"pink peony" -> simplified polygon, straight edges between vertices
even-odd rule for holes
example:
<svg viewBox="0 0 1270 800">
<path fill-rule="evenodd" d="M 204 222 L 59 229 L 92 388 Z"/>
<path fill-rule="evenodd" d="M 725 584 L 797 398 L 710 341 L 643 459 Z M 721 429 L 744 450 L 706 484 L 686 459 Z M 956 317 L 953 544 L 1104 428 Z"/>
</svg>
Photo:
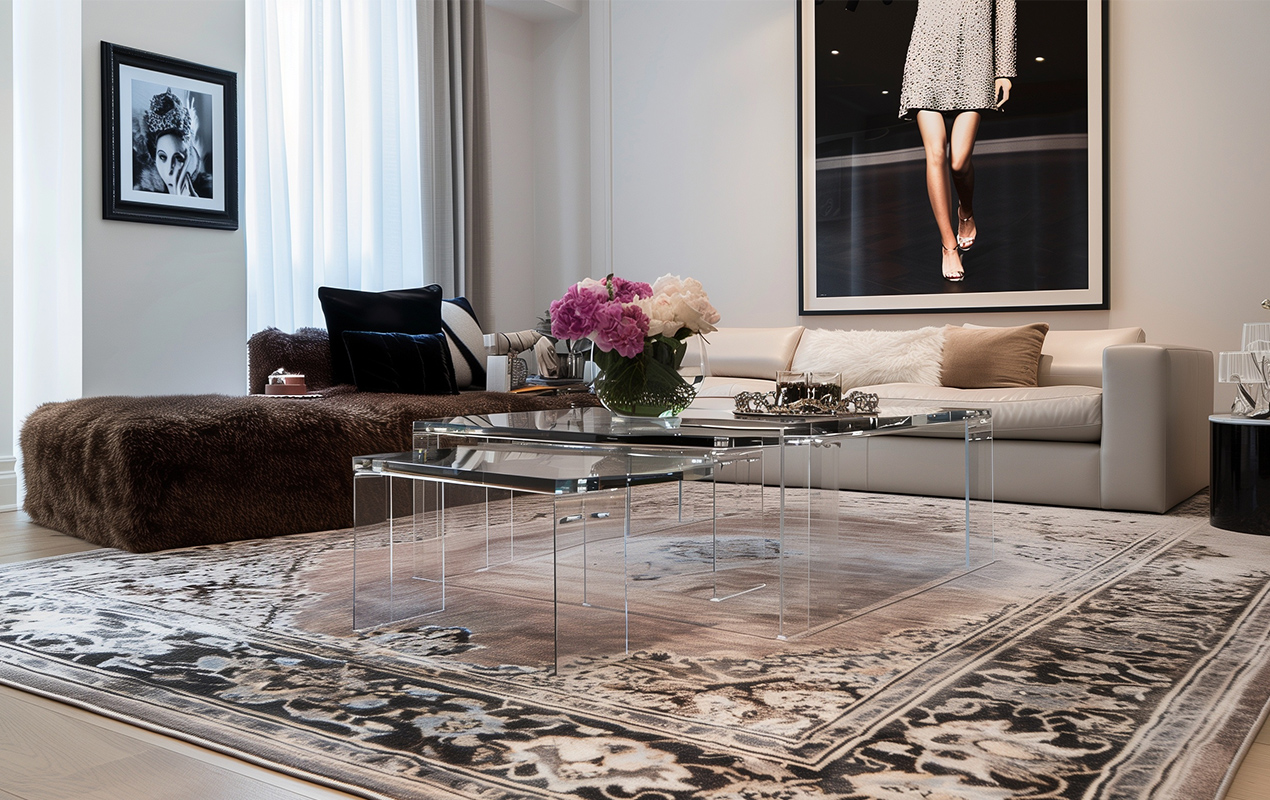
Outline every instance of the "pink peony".
<svg viewBox="0 0 1270 800">
<path fill-rule="evenodd" d="M 621 356 L 629 358 L 639 355 L 644 349 L 644 341 L 649 329 L 649 317 L 637 306 L 611 302 L 600 305 L 596 314 L 596 323 L 595 344 L 602 352 L 616 350 Z"/>
<path fill-rule="evenodd" d="M 647 298 L 652 297 L 652 289 L 649 284 L 642 282 L 630 281 L 613 275 L 612 279 L 613 289 L 613 299 L 621 303 L 631 303 L 636 297 Z"/>
<path fill-rule="evenodd" d="M 597 328 L 599 308 L 608 304 L 607 291 L 600 282 L 596 282 L 588 287 L 578 283 L 570 287 L 562 298 L 551 303 L 549 308 L 552 325 L 552 335 L 558 339 L 575 340 L 590 336 Z"/>
</svg>

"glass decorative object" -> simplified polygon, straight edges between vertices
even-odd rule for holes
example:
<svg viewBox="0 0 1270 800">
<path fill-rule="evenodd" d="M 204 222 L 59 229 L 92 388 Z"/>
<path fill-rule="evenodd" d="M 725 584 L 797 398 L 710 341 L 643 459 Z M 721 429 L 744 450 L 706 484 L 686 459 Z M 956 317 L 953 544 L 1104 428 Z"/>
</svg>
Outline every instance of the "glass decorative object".
<svg viewBox="0 0 1270 800">
<path fill-rule="evenodd" d="M 1243 326 L 1242 351 L 1219 353 L 1218 368 L 1218 382 L 1236 384 L 1236 396 L 1231 409 L 1232 415 L 1256 418 L 1270 418 L 1270 323 L 1247 323 Z"/>
<path fill-rule="evenodd" d="M 618 416 L 650 418 L 675 418 L 692 403 L 696 395 L 700 377 L 691 382 L 678 372 L 686 347 L 681 341 L 677 348 L 664 341 L 649 340 L 642 352 L 632 357 L 621 356 L 617 351 L 594 351 L 593 356 L 599 370 L 594 383 L 594 391 L 605 408 Z"/>
</svg>

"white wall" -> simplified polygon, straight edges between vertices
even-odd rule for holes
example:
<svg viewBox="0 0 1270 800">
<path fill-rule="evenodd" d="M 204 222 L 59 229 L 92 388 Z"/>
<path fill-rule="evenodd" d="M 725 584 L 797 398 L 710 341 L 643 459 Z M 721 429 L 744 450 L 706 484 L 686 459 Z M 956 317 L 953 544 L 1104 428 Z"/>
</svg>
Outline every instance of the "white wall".
<svg viewBox="0 0 1270 800">
<path fill-rule="evenodd" d="M 1265 39 L 1270 29 L 1270 3 L 1228 0 L 1120 0 L 1111 4 L 1111 33 L 1112 325 L 1143 325 L 1150 340 L 1182 343 L 1217 350 L 1238 350 L 1244 321 L 1270 321 L 1270 313 L 1258 307 L 1261 300 L 1270 296 L 1270 154 L 1266 142 L 1270 111 L 1265 101 L 1270 58 Z M 1234 395 L 1230 386 L 1217 386 L 1216 408 L 1227 411 Z"/>
<path fill-rule="evenodd" d="M 206 393 L 243 394 L 246 390 L 246 299 L 245 246 L 240 203 L 240 229 L 233 232 L 102 220 L 101 151 L 100 41 L 108 41 L 238 73 L 239 143 L 243 142 L 243 72 L 245 64 L 245 4 L 241 0 L 83 0 L 83 337 L 84 395 Z M 243 184 L 241 145 L 238 183 Z"/>
<path fill-rule="evenodd" d="M 535 239 L 534 260 L 534 319 L 546 310 L 551 301 L 560 297 L 570 285 L 590 275 L 590 198 L 589 75 L 588 18 L 584 12 L 571 18 L 538 23 L 534 28 L 533 52 L 534 56 L 533 89 L 535 102 L 533 118 Z"/>
<path fill-rule="evenodd" d="M 14 467 L 15 439 L 15 422 L 13 412 L 13 256 L 14 252 L 13 229 L 13 15 L 12 0 L 0 0 L 0 512 L 17 506 L 17 474 Z"/>
<path fill-rule="evenodd" d="M 491 289 L 492 320 L 480 320 L 486 330 L 521 330 L 532 326 L 534 320 L 527 300 L 533 297 L 534 266 L 533 53 L 533 22 L 491 6 L 487 11 L 487 34 L 491 132 L 491 253 L 495 282 Z"/>
<path fill-rule="evenodd" d="M 794 4 L 785 0 L 733 0 L 729 2 L 621 0 L 612 4 L 612 230 L 614 271 L 626 278 L 648 280 L 669 272 L 701 278 L 728 325 L 789 325 L 797 316 L 796 138 Z"/>
<path fill-rule="evenodd" d="M 1270 3 L 1223 0 L 1121 0 L 1111 5 L 1110 40 L 1112 305 L 1110 311 L 831 316 L 805 317 L 809 326 L 893 329 L 948 323 L 1018 324 L 1042 319 L 1059 329 L 1143 326 L 1150 341 L 1192 345 L 1216 351 L 1238 347 L 1241 321 L 1268 318 L 1256 304 L 1270 293 L 1270 257 L 1264 227 L 1270 216 L 1270 163 L 1263 140 L 1270 118 L 1263 96 L 1270 55 L 1262 40 L 1270 25 Z M 786 0 L 701 1 L 619 0 L 613 4 L 613 232 L 615 268 L 623 275 L 644 279 L 669 270 L 698 276 L 730 325 L 787 325 L 799 322 L 796 255 L 795 4 Z M 1232 392 L 1220 386 L 1215 406 L 1228 407 Z"/>
<path fill-rule="evenodd" d="M 487 11 L 491 121 L 492 251 L 496 282 L 492 289 L 492 320 L 481 320 L 486 330 L 518 330 L 533 327 L 542 311 L 571 284 L 590 274 L 589 101 L 588 20 L 585 7 L 537 0 L 493 4 Z"/>
</svg>

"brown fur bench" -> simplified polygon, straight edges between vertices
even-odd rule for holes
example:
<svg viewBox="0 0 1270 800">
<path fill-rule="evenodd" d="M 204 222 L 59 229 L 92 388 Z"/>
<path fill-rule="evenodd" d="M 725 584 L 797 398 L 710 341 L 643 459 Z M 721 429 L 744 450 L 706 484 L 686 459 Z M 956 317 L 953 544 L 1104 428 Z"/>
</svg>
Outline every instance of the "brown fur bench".
<svg viewBox="0 0 1270 800">
<path fill-rule="evenodd" d="M 335 387 L 322 399 L 294 400 L 251 395 L 238 397 L 220 395 L 88 398 L 40 406 L 26 421 L 20 434 L 26 490 L 24 509 L 36 523 L 95 543 L 139 552 L 352 526 L 352 462 L 354 456 L 410 449 L 412 423 L 418 419 L 595 404 L 591 394 L 541 398 L 502 393 L 472 392 L 446 396 L 359 393 L 348 387 Z M 298 357 L 251 348 L 253 390 L 278 366 L 303 370 L 322 347 L 313 345 Z M 310 388 L 322 388 L 319 382 L 310 369 Z"/>
</svg>

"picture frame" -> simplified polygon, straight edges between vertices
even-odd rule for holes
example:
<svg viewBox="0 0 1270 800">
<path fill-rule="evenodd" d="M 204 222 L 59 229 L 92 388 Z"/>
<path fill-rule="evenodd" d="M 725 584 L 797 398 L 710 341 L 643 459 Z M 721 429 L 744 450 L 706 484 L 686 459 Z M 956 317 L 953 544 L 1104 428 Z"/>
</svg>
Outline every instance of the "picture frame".
<svg viewBox="0 0 1270 800">
<path fill-rule="evenodd" d="M 237 73 L 102 41 L 102 93 L 103 219 L 228 230 L 239 228 Z"/>
<path fill-rule="evenodd" d="M 927 143 L 933 111 L 925 114 L 927 129 L 901 117 L 901 102 L 916 94 L 904 80 L 917 10 L 917 0 L 797 0 L 799 282 L 801 315 L 1104 309 L 1110 308 L 1107 74 L 1107 0 L 1020 0 L 1001 11 L 1006 0 L 973 0 L 990 11 L 994 26 L 1006 13 L 1017 14 L 1017 69 L 1010 97 L 999 112 L 989 107 L 982 110 L 970 156 L 975 240 L 968 250 L 957 249 L 965 279 L 946 280 L 942 249 L 946 235 L 933 208 L 942 188 L 927 176 Z M 958 209 L 959 194 L 949 171 L 949 209 Z M 958 111 L 944 111 L 945 131 L 951 137 Z M 949 211 L 949 229 L 962 233 Z"/>
</svg>

